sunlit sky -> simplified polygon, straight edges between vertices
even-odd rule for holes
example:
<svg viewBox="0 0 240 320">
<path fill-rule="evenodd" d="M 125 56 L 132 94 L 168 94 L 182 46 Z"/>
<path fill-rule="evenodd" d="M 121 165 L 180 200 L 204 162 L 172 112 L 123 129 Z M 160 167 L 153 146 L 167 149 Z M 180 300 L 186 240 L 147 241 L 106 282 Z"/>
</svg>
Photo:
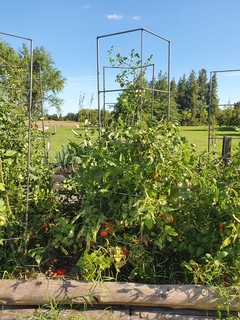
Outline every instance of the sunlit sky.
<svg viewBox="0 0 240 320">
<path fill-rule="evenodd" d="M 211 71 L 240 70 L 240 26 L 239 22 L 240 0 L 150 0 L 146 1 L 138 0 L 119 1 L 99 0 L 0 0 L 0 32 L 31 38 L 34 46 L 44 46 L 51 54 L 56 66 L 67 79 L 67 85 L 59 97 L 64 99 L 63 114 L 70 112 L 76 113 L 79 109 L 79 97 L 85 94 L 84 107 L 96 108 L 98 99 L 97 90 L 97 59 L 96 38 L 105 35 L 143 28 L 170 41 L 171 45 L 171 70 L 170 77 L 178 81 L 184 74 L 188 77 L 192 69 L 198 74 L 199 69 L 206 68 L 209 79 Z M 128 56 L 133 48 L 137 53 L 141 53 L 141 32 L 136 31 L 117 36 L 113 36 L 99 39 L 100 79 L 102 79 L 102 68 L 109 65 L 107 58 L 107 51 L 114 45 L 114 53 L 120 51 L 123 56 Z M 142 43 L 143 63 L 152 54 L 156 76 L 160 70 L 167 73 L 168 53 L 167 42 L 144 32 Z M 218 94 L 221 104 L 233 103 L 240 100 L 240 72 L 222 72 L 217 74 L 219 87 Z M 114 81 L 115 77 L 113 70 L 109 69 L 106 73 L 106 83 L 107 89 L 115 89 Z M 1 39 L 16 47 L 21 47 L 22 40 L 0 34 Z M 93 101 L 91 105 L 90 101 L 93 94 Z M 54 114 L 54 109 L 49 111 Z"/>
</svg>

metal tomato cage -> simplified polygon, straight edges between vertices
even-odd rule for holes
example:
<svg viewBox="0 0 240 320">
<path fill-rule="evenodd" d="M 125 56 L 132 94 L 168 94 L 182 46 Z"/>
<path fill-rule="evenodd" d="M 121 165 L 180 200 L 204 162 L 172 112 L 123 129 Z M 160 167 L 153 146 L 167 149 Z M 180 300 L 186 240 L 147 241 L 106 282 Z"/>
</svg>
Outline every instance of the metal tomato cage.
<svg viewBox="0 0 240 320">
<path fill-rule="evenodd" d="M 210 152 L 210 147 L 213 143 L 213 141 L 223 138 L 221 138 L 214 137 L 214 127 L 213 125 L 211 129 L 211 124 L 212 104 L 212 93 L 213 89 L 212 87 L 213 79 L 213 75 L 215 75 L 219 73 L 240 72 L 240 69 L 235 69 L 231 70 L 225 70 L 211 71 L 210 74 L 210 93 L 209 100 L 208 119 L 208 152 Z M 231 149 L 231 142 L 234 138 L 230 136 L 224 136 L 223 139 L 222 152 L 222 157 L 227 160 L 230 159 Z M 234 104 L 218 104 L 219 107 L 224 106 L 231 106 Z M 234 139 L 238 139 L 240 138 L 236 138 Z"/>
<path fill-rule="evenodd" d="M 158 91 L 168 95 L 167 120 L 171 119 L 170 118 L 170 63 L 171 45 L 171 41 L 157 34 L 143 28 L 136 29 L 114 33 L 100 36 L 96 37 L 97 45 L 97 81 L 98 103 L 98 118 L 99 140 L 101 137 L 101 128 L 102 124 L 101 117 L 101 109 L 104 113 L 104 125 L 105 123 L 105 111 L 106 105 L 114 104 L 116 103 L 106 103 L 106 93 L 115 92 L 123 92 L 129 90 L 140 90 L 140 121 L 142 121 L 142 112 L 143 98 L 142 96 L 143 90 L 148 90 L 152 92 L 152 112 L 151 117 L 153 114 L 153 110 L 154 92 Z M 106 89 L 106 69 L 123 68 L 121 67 L 105 66 L 101 67 L 100 54 L 100 40 L 104 38 L 117 36 L 136 32 L 140 32 L 140 60 L 141 62 L 139 68 L 140 69 L 141 87 L 137 89 L 132 88 L 130 89 L 126 88 L 114 89 Z M 160 40 L 167 42 L 168 48 L 167 70 L 168 80 L 168 87 L 167 91 L 163 90 L 159 90 L 154 88 L 154 64 L 150 64 L 143 66 L 143 62 L 144 42 L 143 44 L 144 33 L 149 34 Z M 147 88 L 143 86 L 143 69 L 146 69 L 146 67 L 152 67 L 152 88 Z M 103 70 L 102 73 L 103 76 L 102 81 L 103 85 L 101 87 L 100 83 L 101 71 L 99 70 Z M 103 95 L 103 101 L 101 105 L 101 95 Z M 135 67 L 131 69 L 136 69 Z"/>
<path fill-rule="evenodd" d="M 29 93 L 29 97 L 28 118 L 28 131 L 27 142 L 28 146 L 27 169 L 27 173 L 26 194 L 26 198 L 25 221 L 25 232 L 24 237 L 13 238 L 3 239 L 2 240 L 11 242 L 10 243 L 10 244 L 12 251 L 15 251 L 14 247 L 13 240 L 18 239 L 24 239 L 25 243 L 25 255 L 27 251 L 27 238 L 28 228 L 29 206 L 29 195 L 30 189 L 29 191 L 30 179 L 30 164 L 31 160 L 30 156 L 31 152 L 31 133 L 32 99 L 32 86 L 33 64 L 33 40 L 30 38 L 28 38 L 16 35 L 3 32 L 0 32 L 0 35 L 4 35 L 5 36 L 24 40 L 29 42 L 30 67 L 29 76 L 29 89 L 23 88 L 16 88 L 5 86 L 0 86 L 0 88 L 4 89 L 17 90 L 24 91 Z M 15 68 L 19 67 L 17 66 L 11 66 L 9 67 Z"/>
</svg>

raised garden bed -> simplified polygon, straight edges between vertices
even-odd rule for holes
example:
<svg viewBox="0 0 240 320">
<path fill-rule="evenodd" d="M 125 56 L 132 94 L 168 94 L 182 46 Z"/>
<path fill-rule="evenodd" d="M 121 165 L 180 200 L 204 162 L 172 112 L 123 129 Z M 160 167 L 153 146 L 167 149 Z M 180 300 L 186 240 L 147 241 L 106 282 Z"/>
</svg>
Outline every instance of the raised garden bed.
<svg viewBox="0 0 240 320">
<path fill-rule="evenodd" d="M 57 319 L 119 319 L 123 320 L 142 319 L 220 319 L 216 311 L 224 308 L 220 307 L 218 297 L 213 290 L 205 286 L 185 285 L 153 285 L 129 283 L 117 283 L 113 282 L 99 283 L 89 283 L 80 281 L 60 279 L 53 280 L 47 279 L 38 279 L 36 280 L 2 280 L 0 283 L 0 302 L 2 309 L 0 312 L 0 319 L 5 320 L 9 320 L 18 319 L 19 315 L 25 319 L 38 319 L 39 315 L 51 315 L 51 309 L 46 307 L 50 305 L 61 306 Z M 235 313 L 240 310 L 240 300 L 235 298 L 229 306 L 229 310 Z M 225 317 L 223 311 L 221 320 Z M 42 306 L 41 310 L 38 306 Z"/>
</svg>

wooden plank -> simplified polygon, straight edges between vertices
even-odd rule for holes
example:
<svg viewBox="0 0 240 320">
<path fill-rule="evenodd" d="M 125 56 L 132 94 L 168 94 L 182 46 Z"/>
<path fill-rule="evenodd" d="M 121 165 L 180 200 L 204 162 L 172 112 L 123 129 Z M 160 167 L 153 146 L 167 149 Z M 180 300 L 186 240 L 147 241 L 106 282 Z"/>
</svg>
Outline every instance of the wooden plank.
<svg viewBox="0 0 240 320">
<path fill-rule="evenodd" d="M 60 320 L 71 319 L 88 320 L 86 319 L 107 320 L 119 319 L 124 320 L 132 320 L 129 314 L 129 310 L 121 310 L 123 311 L 109 309 L 103 310 L 88 310 L 84 311 L 70 310 L 64 310 L 52 311 L 44 309 L 41 310 L 37 309 L 19 309 L 17 310 L 4 310 L 0 311 L 0 320 L 18 320 L 20 315 L 23 319 L 31 320 L 40 319 L 40 317 L 49 317 Z"/>
<path fill-rule="evenodd" d="M 88 310 L 84 311 L 68 310 L 63 310 L 52 312 L 48 310 L 24 309 L 13 310 L 15 311 L 6 310 L 0 311 L 0 320 L 17 320 L 19 316 L 24 317 L 24 319 L 38 319 L 41 317 L 47 317 L 51 316 L 57 318 L 59 320 L 72 319 L 70 318 L 79 319 L 84 319 L 107 320 L 134 320 L 143 319 L 154 320 L 158 319 L 165 320 L 192 320 L 196 319 L 201 320 L 218 320 L 219 318 L 215 316 L 211 316 L 195 314 L 190 315 L 165 313 L 154 311 L 146 311 L 136 312 L 129 315 L 129 310 L 125 311 L 113 310 Z M 220 318 L 222 320 L 225 318 Z"/>
<path fill-rule="evenodd" d="M 166 308 L 144 307 L 138 307 L 136 308 L 134 307 L 130 314 L 131 314 L 131 320 L 143 319 L 156 320 L 154 319 L 168 320 L 166 319 L 175 320 L 194 320 L 198 319 L 199 320 L 219 320 L 219 319 L 216 312 L 212 311 L 195 310 L 191 309 L 176 309 Z M 221 320 L 225 319 L 226 318 L 222 317 Z"/>
<path fill-rule="evenodd" d="M 127 283 L 117 283 L 113 282 L 99 283 L 90 283 L 72 280 L 74 281 L 59 279 L 55 280 L 41 279 L 41 281 L 37 280 L 4 280 L 0 281 L 0 304 L 5 305 L 43 305 L 48 303 L 52 300 L 58 303 L 65 304 L 82 304 L 84 303 L 96 305 L 127 305 L 160 306 L 181 309 L 187 308 L 205 310 L 216 310 L 218 303 L 217 297 L 211 289 L 205 286 L 183 285 L 154 285 Z M 236 298 L 229 307 L 231 311 L 240 311 L 240 300 Z"/>
<path fill-rule="evenodd" d="M 62 320 L 74 318 L 75 319 L 89 319 L 106 320 L 110 319 L 121 320 L 131 320 L 144 319 L 153 320 L 160 319 L 164 320 L 168 319 L 173 320 L 191 320 L 195 319 L 202 320 L 218 320 L 217 313 L 213 311 L 209 311 L 186 309 L 176 309 L 157 307 L 128 307 L 130 308 L 122 307 L 109 307 L 101 308 L 101 306 L 97 307 L 91 307 L 86 310 L 82 310 L 74 309 L 74 305 L 71 310 L 69 309 L 61 309 L 54 311 L 43 309 L 35 308 L 24 309 L 17 306 L 7 306 L 8 309 L 0 311 L 0 319 L 5 320 L 17 320 L 18 316 L 24 317 L 24 319 L 39 319 L 40 316 L 45 317 L 53 317 Z M 226 314 L 221 316 L 221 320 L 225 319 Z"/>
</svg>

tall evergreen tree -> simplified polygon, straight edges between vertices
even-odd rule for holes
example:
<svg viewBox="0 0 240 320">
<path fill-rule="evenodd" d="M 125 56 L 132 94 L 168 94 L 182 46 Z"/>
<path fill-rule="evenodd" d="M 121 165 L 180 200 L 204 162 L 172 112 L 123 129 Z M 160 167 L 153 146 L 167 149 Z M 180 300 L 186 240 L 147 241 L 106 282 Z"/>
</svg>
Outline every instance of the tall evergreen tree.
<svg viewBox="0 0 240 320">
<path fill-rule="evenodd" d="M 186 97 L 187 91 L 187 83 L 186 76 L 185 72 L 181 78 L 180 76 L 180 78 L 177 85 L 177 92 L 178 90 L 177 101 L 178 107 L 180 112 L 182 113 L 182 111 L 187 109 L 187 101 Z"/>
<path fill-rule="evenodd" d="M 233 114 L 232 125 L 239 126 L 240 126 L 240 101 L 236 103 L 234 103 Z"/>
<path fill-rule="evenodd" d="M 167 118 L 168 100 L 168 94 L 166 93 L 168 90 L 168 84 L 167 73 L 163 74 L 161 70 L 158 74 L 158 77 L 156 81 L 155 80 L 154 89 L 157 91 L 154 91 L 154 104 L 153 115 L 157 120 L 161 120 L 162 117 Z M 149 86 L 151 87 L 151 83 Z"/>
<path fill-rule="evenodd" d="M 208 109 L 208 114 L 209 112 L 209 105 L 210 107 L 210 115 L 211 121 L 213 124 L 217 122 L 216 121 L 219 111 L 219 101 L 217 93 L 218 84 L 217 83 L 217 78 L 216 73 L 213 73 L 212 76 L 212 80 L 211 78 L 208 84 L 208 97 L 207 101 Z"/>
<path fill-rule="evenodd" d="M 194 70 L 192 70 L 187 81 L 187 111 L 188 109 L 191 113 L 191 125 L 196 125 L 198 121 L 197 120 L 198 102 L 198 85 L 196 77 L 196 74 Z"/>
<path fill-rule="evenodd" d="M 201 69 L 198 74 L 197 82 L 198 84 L 198 99 L 199 101 L 198 106 L 197 115 L 199 119 L 199 124 L 206 124 L 207 120 L 207 107 L 208 93 L 209 95 L 208 88 L 208 82 L 207 73 L 206 69 Z"/>
<path fill-rule="evenodd" d="M 170 83 L 170 103 L 171 109 L 170 116 L 170 120 L 177 121 L 181 120 L 180 119 L 180 113 L 179 115 L 177 100 L 178 96 L 177 85 L 175 79 L 176 78 L 173 78 Z"/>
</svg>

